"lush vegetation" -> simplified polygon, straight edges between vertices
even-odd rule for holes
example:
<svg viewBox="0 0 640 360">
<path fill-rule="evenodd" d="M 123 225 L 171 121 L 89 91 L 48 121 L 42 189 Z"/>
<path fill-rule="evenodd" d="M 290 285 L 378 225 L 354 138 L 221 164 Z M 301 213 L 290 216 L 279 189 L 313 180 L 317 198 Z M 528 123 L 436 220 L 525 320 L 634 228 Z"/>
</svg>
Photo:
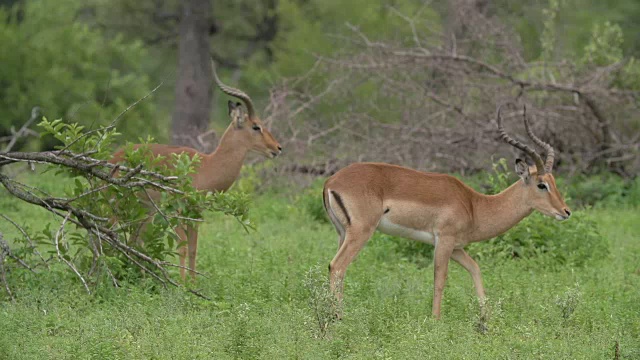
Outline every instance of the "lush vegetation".
<svg viewBox="0 0 640 360">
<path fill-rule="evenodd" d="M 2 0 L 0 4 L 0 39 L 10 51 L 1 53 L 0 81 L 5 84 L 0 91 L 0 134 L 7 134 L 11 126 L 17 127 L 25 121 L 32 106 L 39 105 L 47 116 L 92 126 L 108 123 L 127 106 L 147 93 L 158 84 L 164 84 L 152 97 L 129 112 L 119 128 L 128 140 L 135 140 L 139 134 L 150 135 L 162 141 L 167 139 L 175 83 L 178 1 L 68 0 L 54 2 L 39 0 Z M 339 0 L 226 0 L 213 2 L 212 50 L 224 61 L 221 73 L 226 77 L 231 71 L 260 105 L 268 103 L 268 88 L 286 78 L 303 76 L 311 69 L 318 56 L 330 56 L 349 51 L 352 32 L 347 25 L 357 27 L 373 40 L 392 39 L 404 45 L 414 42 L 413 33 L 404 16 L 414 19 L 415 32 L 431 34 L 429 41 L 442 45 L 441 33 L 446 27 L 448 6 L 455 6 L 455 0 L 427 2 L 421 1 L 351 1 L 347 3 Z M 526 3 L 501 0 L 484 3 L 482 11 L 489 16 L 496 16 L 513 29 L 520 39 L 526 61 L 565 61 L 581 64 L 591 61 L 609 64 L 622 58 L 638 56 L 640 48 L 636 35 L 639 31 L 640 7 L 636 1 L 557 0 Z M 219 97 L 212 118 L 218 128 L 226 126 L 225 99 Z M 621 80 L 634 82 L 638 75 L 628 74 Z"/>
<path fill-rule="evenodd" d="M 231 192 L 221 195 L 194 193 L 187 176 L 197 160 L 176 156 L 166 174 L 179 176 L 171 185 L 181 191 L 162 195 L 158 207 L 167 217 L 156 216 L 143 244 L 131 244 L 132 249 L 149 254 L 162 269 L 142 272 L 125 259 L 130 252 L 105 249 L 97 265 L 93 239 L 41 207 L 25 204 L 0 187 L 0 215 L 7 215 L 31 235 L 48 268 L 17 227 L 0 217 L 0 269 L 16 301 L 0 286 L 0 359 L 21 359 L 432 358 L 489 359 L 640 358 L 640 249 L 638 151 L 637 91 L 640 87 L 640 37 L 640 3 L 635 0 L 464 1 L 460 1 L 316 0 L 215 0 L 208 36 L 223 79 L 250 92 L 261 114 L 269 117 L 286 152 L 277 160 L 247 167 Z M 54 122 L 42 121 L 46 136 L 21 138 L 12 150 L 40 150 L 69 145 L 69 150 L 106 160 L 120 142 L 154 138 L 167 143 L 173 104 L 180 0 L 0 0 L 0 40 L 7 50 L 0 53 L 0 137 L 3 148 L 36 105 Z M 508 147 L 495 141 L 495 126 L 487 120 L 508 95 L 533 105 L 535 131 L 558 150 L 558 183 L 575 215 L 561 223 L 534 213 L 503 236 L 467 248 L 480 265 L 488 294 L 487 313 L 481 317 L 470 277 L 461 267 L 452 264 L 444 297 L 442 322 L 431 319 L 433 247 L 380 234 L 374 236 L 347 273 L 344 319 L 334 320 L 326 267 L 336 252 L 337 237 L 323 210 L 320 188 L 327 172 L 312 180 L 295 166 L 318 164 L 323 172 L 358 158 L 387 161 L 445 170 L 443 159 L 466 175 L 461 177 L 481 192 L 496 193 L 515 180 L 504 160 L 496 161 L 492 173 L 486 165 Z M 127 238 L 148 212 L 140 202 L 143 188 L 116 187 L 69 169 L 27 171 L 0 163 L 0 178 L 18 184 L 27 193 L 36 188 L 61 202 L 121 220 L 120 239 Z M 195 283 L 166 288 L 158 278 L 168 261 L 177 262 L 174 228 L 183 214 L 195 218 L 205 214 L 200 233 L 198 269 L 206 274 Z M 459 67 L 418 61 L 421 55 L 451 56 L 457 53 L 474 60 Z M 130 166 L 154 167 L 144 148 L 127 151 Z M 224 106 L 213 107 L 213 129 L 229 125 Z M 32 273 L 7 256 L 5 241 L 16 256 L 36 263 Z M 364 63 L 399 65 L 349 71 Z M 168 266 L 165 280 L 177 278 L 178 269 Z M 470 142 L 487 147 L 481 151 L 464 148 Z M 539 83 L 528 96 L 524 81 Z M 299 180 L 312 184 L 303 189 L 292 184 Z M 406 52 L 419 56 L 412 58 L 393 57 Z M 613 101 L 614 95 L 625 98 L 624 106 Z M 220 105 L 229 98 L 217 96 L 214 103 Z M 353 145 L 354 153 L 344 151 L 343 145 Z M 591 95 L 600 108 L 586 101 Z M 604 153 L 607 161 L 594 161 Z M 64 227 L 67 237 L 57 237 Z"/>
<path fill-rule="evenodd" d="M 428 257 L 418 257 L 401 247 L 412 242 L 378 235 L 368 244 L 347 273 L 345 315 L 343 321 L 333 322 L 326 318 L 326 266 L 335 253 L 336 235 L 331 225 L 317 220 L 305 204 L 309 195 L 292 198 L 287 194 L 256 195 L 251 215 L 258 229 L 248 233 L 232 218 L 211 214 L 201 232 L 199 268 L 209 276 L 192 285 L 214 300 L 203 300 L 176 288 L 164 289 L 149 277 L 125 282 L 119 290 L 105 281 L 92 295 L 87 295 L 77 278 L 61 264 L 52 264 L 52 271 L 35 275 L 25 270 L 14 270 L 8 279 L 19 300 L 15 304 L 4 300 L 0 305 L 0 354 L 9 359 L 83 359 L 96 358 L 123 359 L 274 358 L 533 358 L 612 358 L 617 342 L 622 360 L 640 357 L 640 303 L 636 300 L 640 280 L 637 208 L 609 207 L 575 211 L 577 217 L 557 226 L 577 230 L 557 233 L 544 231 L 555 222 L 546 218 L 531 220 L 529 232 L 545 234 L 547 244 L 556 244 L 554 251 L 530 257 L 506 258 L 492 250 L 501 243 L 479 243 L 472 251 L 487 254 L 480 261 L 489 297 L 490 316 L 480 319 L 471 279 L 461 267 L 453 264 L 445 292 L 443 320 L 436 323 L 430 316 L 433 269 Z M 586 217 L 597 224 L 599 250 L 582 264 L 557 261 L 564 244 L 578 241 L 584 234 L 580 230 Z M 53 219 L 47 212 L 15 201 L 4 194 L 0 199 L 0 208 L 37 232 Z M 29 179 L 31 183 L 54 191 L 63 185 L 50 174 Z M 19 236 L 17 230 L 3 227 L 6 239 Z"/>
<path fill-rule="evenodd" d="M 150 56 L 140 41 L 125 41 L 122 35 L 106 39 L 99 30 L 76 20 L 82 4 L 72 0 L 57 1 L 27 1 L 24 5 L 11 8 L 0 7 L 0 40 L 10 51 L 3 51 L 0 55 L 0 80 L 4 85 L 0 91 L 0 134 L 7 133 L 10 127 L 18 127 L 25 123 L 33 106 L 39 106 L 44 114 L 52 118 L 63 118 L 68 122 L 77 122 L 91 128 L 108 124 L 134 102 L 152 91 L 150 78 L 143 70 L 144 61 Z M 135 140 L 143 129 L 159 137 L 167 134 L 156 121 L 149 121 L 156 116 L 154 102 L 143 101 L 125 116 L 125 120 L 119 127 L 129 140 Z M 43 147 L 50 147 L 54 143 L 52 138 L 43 137 Z"/>
</svg>

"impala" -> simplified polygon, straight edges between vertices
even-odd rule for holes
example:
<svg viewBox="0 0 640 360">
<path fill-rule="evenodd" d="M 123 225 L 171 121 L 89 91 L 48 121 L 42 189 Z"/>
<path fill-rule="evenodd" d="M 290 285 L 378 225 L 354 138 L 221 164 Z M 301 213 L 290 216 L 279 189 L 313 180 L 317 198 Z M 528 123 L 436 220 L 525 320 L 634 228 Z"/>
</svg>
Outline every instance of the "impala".
<svg viewBox="0 0 640 360">
<path fill-rule="evenodd" d="M 567 220 L 571 213 L 558 190 L 552 171 L 554 159 L 554 150 L 550 145 L 540 140 L 530 129 L 525 112 L 523 116 L 526 132 L 534 143 L 544 148 L 546 152 L 545 163 L 535 150 L 511 138 L 504 130 L 500 111 L 498 107 L 497 122 L 501 139 L 530 156 L 535 161 L 535 166 L 530 166 L 520 158 L 515 161 L 515 170 L 520 179 L 497 195 L 485 195 L 477 192 L 456 178 L 446 174 L 420 172 L 409 168 L 383 163 L 355 163 L 340 170 L 325 182 L 323 197 L 325 209 L 339 236 L 339 245 L 337 253 L 329 265 L 331 291 L 336 295 L 339 304 L 342 300 L 343 281 L 347 268 L 377 229 L 386 234 L 403 237 L 435 245 L 434 262 L 434 291 L 432 309 L 433 317 L 440 319 L 442 297 L 447 275 L 449 259 L 453 259 L 470 273 L 478 297 L 484 300 L 485 294 L 479 266 L 464 250 L 466 244 L 487 240 L 507 231 L 535 210 L 558 220 Z"/>
<path fill-rule="evenodd" d="M 214 192 L 227 191 L 238 177 L 248 151 L 255 151 L 269 158 L 274 158 L 280 154 L 282 149 L 279 143 L 263 125 L 261 119 L 257 116 L 251 98 L 244 92 L 238 89 L 227 86 L 221 82 L 216 72 L 215 64 L 211 61 L 214 79 L 218 87 L 225 93 L 241 100 L 246 107 L 246 114 L 240 103 L 228 102 L 228 109 L 231 122 L 221 138 L 217 148 L 211 153 L 207 154 L 188 147 L 183 147 L 160 144 L 150 144 L 150 150 L 156 156 L 163 156 L 169 159 L 171 154 L 187 153 L 191 156 L 197 155 L 201 158 L 196 172 L 190 175 L 193 179 L 193 186 L 198 190 Z M 190 275 L 195 279 L 198 233 L 197 227 L 177 227 L 176 230 L 181 242 L 187 242 L 186 246 L 179 246 L 180 274 L 183 280 L 185 279 L 185 259 L 188 253 Z M 109 162 L 118 163 L 124 159 L 124 150 L 120 149 Z M 143 145 L 134 145 L 134 149 Z"/>
</svg>

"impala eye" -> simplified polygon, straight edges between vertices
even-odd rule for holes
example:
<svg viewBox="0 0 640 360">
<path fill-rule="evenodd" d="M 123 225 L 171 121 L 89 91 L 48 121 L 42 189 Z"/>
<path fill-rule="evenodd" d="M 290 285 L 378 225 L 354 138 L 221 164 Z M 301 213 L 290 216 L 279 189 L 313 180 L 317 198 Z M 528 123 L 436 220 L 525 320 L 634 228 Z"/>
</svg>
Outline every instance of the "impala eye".
<svg viewBox="0 0 640 360">
<path fill-rule="evenodd" d="M 543 190 L 547 190 L 547 188 L 546 184 L 542 183 L 540 183 L 536 186 L 540 189 Z"/>
<path fill-rule="evenodd" d="M 261 130 L 260 126 L 256 125 L 253 125 L 252 129 L 256 131 L 260 131 Z"/>
</svg>

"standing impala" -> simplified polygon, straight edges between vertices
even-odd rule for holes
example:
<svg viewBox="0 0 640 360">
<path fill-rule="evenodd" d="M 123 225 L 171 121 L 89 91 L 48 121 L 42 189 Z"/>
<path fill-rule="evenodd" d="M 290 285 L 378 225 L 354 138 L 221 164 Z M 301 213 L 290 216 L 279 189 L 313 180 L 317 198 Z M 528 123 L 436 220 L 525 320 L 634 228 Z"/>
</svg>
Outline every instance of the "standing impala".
<svg viewBox="0 0 640 360">
<path fill-rule="evenodd" d="M 225 93 L 241 100 L 246 106 L 247 114 L 242 108 L 240 103 L 228 102 L 228 107 L 231 123 L 224 133 L 215 151 L 209 154 L 202 153 L 188 147 L 182 147 L 159 144 L 150 144 L 150 150 L 156 156 L 164 156 L 170 159 L 170 154 L 186 153 L 192 156 L 197 154 L 201 159 L 196 172 L 190 175 L 193 179 L 193 186 L 199 190 L 215 192 L 225 191 L 230 188 L 239 175 L 244 159 L 249 151 L 255 151 L 269 158 L 274 158 L 280 154 L 282 149 L 271 133 L 264 127 L 261 120 L 256 114 L 252 101 L 248 95 L 242 91 L 223 84 L 219 79 L 212 60 L 213 76 L 218 87 Z M 188 251 L 190 275 L 195 278 L 197 247 L 198 236 L 196 227 L 183 228 L 178 226 L 175 230 L 182 241 L 186 241 L 188 245 L 179 247 L 180 266 L 180 273 L 183 280 L 185 279 L 185 258 Z M 124 150 L 118 150 L 109 162 L 116 163 L 124 160 Z M 134 145 L 135 149 L 142 145 Z"/>
<path fill-rule="evenodd" d="M 535 150 L 511 138 L 504 130 L 499 108 L 497 114 L 497 121 L 501 139 L 530 156 L 535 162 L 535 166 L 528 166 L 523 160 L 517 159 L 515 163 L 516 173 L 521 179 L 497 195 L 485 195 L 477 192 L 453 176 L 444 174 L 420 172 L 409 168 L 383 163 L 355 163 L 339 171 L 326 181 L 323 194 L 325 208 L 339 235 L 339 248 L 329 267 L 331 288 L 340 303 L 342 299 L 343 281 L 348 266 L 377 229 L 384 233 L 435 245 L 434 264 L 434 291 L 432 312 L 436 319 L 440 317 L 442 297 L 448 270 L 449 258 L 455 260 L 471 274 L 478 297 L 483 299 L 485 295 L 479 265 L 463 250 L 467 244 L 490 239 L 510 229 L 535 210 L 559 220 L 569 219 L 571 213 L 558 190 L 552 172 L 554 157 L 553 148 L 536 137 L 530 129 L 525 112 L 524 121 L 527 133 L 533 142 L 545 149 L 547 155 L 545 163 Z"/>
</svg>

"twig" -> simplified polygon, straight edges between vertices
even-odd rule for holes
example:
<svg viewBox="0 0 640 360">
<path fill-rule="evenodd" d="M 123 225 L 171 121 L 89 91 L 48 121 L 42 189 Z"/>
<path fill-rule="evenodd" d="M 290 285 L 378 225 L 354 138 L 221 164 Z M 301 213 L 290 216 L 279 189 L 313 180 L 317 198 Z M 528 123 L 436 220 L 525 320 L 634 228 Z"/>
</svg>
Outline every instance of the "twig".
<svg viewBox="0 0 640 360">
<path fill-rule="evenodd" d="M 54 242 L 58 258 L 63 261 L 66 265 L 70 267 L 79 278 L 84 286 L 88 294 L 92 294 L 84 278 L 80 273 L 72 262 L 68 260 L 63 256 L 61 254 L 59 246 L 60 238 L 63 234 L 63 230 L 65 225 L 72 213 L 73 212 L 69 211 L 62 222 L 60 227 L 56 233 L 54 238 Z"/>
<path fill-rule="evenodd" d="M 104 133 L 98 141 L 95 146 L 99 146 L 103 141 L 107 131 L 114 128 L 117 121 L 123 116 L 131 109 L 154 93 L 165 83 L 163 79 L 157 86 L 148 93 L 141 98 L 137 100 L 131 104 L 124 110 L 112 121 L 110 125 L 96 129 L 91 130 L 86 132 L 76 139 L 65 146 L 61 151 L 65 151 L 69 149 L 73 145 L 79 141 L 97 132 L 103 131 Z M 91 150 L 95 152 L 95 148 Z"/>
<path fill-rule="evenodd" d="M 197 296 L 206 300 L 211 301 L 212 299 L 206 296 L 200 292 L 196 290 L 190 289 L 187 288 L 187 291 Z"/>
<path fill-rule="evenodd" d="M 0 217 L 4 218 L 5 220 L 9 222 L 21 232 L 29 244 L 30 248 L 34 251 L 34 253 L 38 255 L 47 268 L 49 267 L 47 263 L 40 253 L 37 249 L 36 246 L 26 231 L 14 221 L 10 218 L 4 214 L 0 214 Z"/>
<path fill-rule="evenodd" d="M 5 148 L 3 151 L 6 152 L 12 151 L 11 150 L 17 141 L 23 134 L 27 129 L 37 118 L 40 112 L 40 107 L 36 106 L 32 108 L 31 115 L 30 119 L 14 134 L 9 143 Z"/>
<path fill-rule="evenodd" d="M 5 260 L 5 255 L 10 254 L 10 249 L 6 243 L 3 238 L 3 234 L 0 232 L 0 280 L 4 285 L 8 295 L 12 302 L 15 302 L 15 299 L 11 291 L 6 278 L 6 271 L 4 266 Z"/>
</svg>

